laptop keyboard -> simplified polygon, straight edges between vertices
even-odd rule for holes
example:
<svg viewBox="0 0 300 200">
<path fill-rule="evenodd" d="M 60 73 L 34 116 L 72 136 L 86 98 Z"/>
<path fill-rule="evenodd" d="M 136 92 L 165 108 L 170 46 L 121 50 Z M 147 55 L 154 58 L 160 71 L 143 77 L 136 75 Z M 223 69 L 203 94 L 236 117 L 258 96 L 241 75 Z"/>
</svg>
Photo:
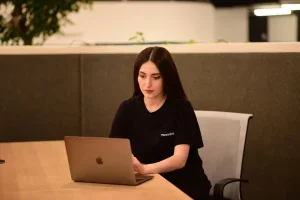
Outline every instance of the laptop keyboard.
<svg viewBox="0 0 300 200">
<path fill-rule="evenodd" d="M 144 178 L 148 178 L 146 176 L 138 175 L 135 176 L 136 180 L 136 181 L 140 181 L 146 179 Z"/>
</svg>

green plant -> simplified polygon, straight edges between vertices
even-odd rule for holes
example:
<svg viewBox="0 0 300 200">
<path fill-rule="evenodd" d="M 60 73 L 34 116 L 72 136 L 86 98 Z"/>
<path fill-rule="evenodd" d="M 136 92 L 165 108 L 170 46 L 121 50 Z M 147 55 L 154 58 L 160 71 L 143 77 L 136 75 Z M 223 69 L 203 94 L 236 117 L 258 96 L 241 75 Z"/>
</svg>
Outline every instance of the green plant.
<svg viewBox="0 0 300 200">
<path fill-rule="evenodd" d="M 193 44 L 197 43 L 195 40 L 191 39 L 186 43 Z"/>
<path fill-rule="evenodd" d="M 67 17 L 69 13 L 78 12 L 82 6 L 91 6 L 94 0 L 0 0 L 0 7 L 4 8 L 0 14 L 0 42 L 3 44 L 8 44 L 19 45 L 21 40 L 24 45 L 33 45 L 33 38 L 39 38 L 41 44 L 45 42 L 49 36 L 53 35 L 57 33 L 63 34 L 60 29 L 64 25 L 68 24 L 72 24 L 72 21 Z M 3 16 L 6 14 L 8 16 Z"/>
<path fill-rule="evenodd" d="M 129 40 L 129 41 L 136 40 L 136 42 L 141 44 L 142 43 L 145 41 L 144 36 L 144 34 L 142 32 L 138 31 L 137 31 L 134 36 L 130 37 Z"/>
</svg>

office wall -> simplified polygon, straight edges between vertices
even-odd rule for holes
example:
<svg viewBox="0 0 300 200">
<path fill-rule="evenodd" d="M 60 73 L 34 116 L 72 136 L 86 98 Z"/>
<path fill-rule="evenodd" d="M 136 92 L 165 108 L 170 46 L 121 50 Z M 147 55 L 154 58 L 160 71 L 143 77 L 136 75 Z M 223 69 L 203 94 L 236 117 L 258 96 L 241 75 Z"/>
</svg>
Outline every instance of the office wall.
<svg viewBox="0 0 300 200">
<path fill-rule="evenodd" d="M 215 11 L 215 41 L 221 40 L 225 40 L 229 42 L 245 42 L 249 40 L 248 37 L 248 8 L 246 7 L 233 7 L 229 8 L 217 8 Z"/>
<path fill-rule="evenodd" d="M 76 25 L 63 27 L 66 36 L 53 36 L 45 43 L 46 45 L 63 44 L 82 44 L 83 42 L 92 43 L 129 42 L 129 38 L 135 35 L 136 31 L 141 31 L 144 35 L 145 41 L 149 42 L 154 41 L 188 41 L 191 39 L 201 42 L 208 42 L 214 40 L 214 8 L 210 3 L 192 2 L 175 2 L 171 1 L 169 2 L 94 2 L 93 9 L 81 10 L 79 13 L 71 14 L 70 18 Z"/>
<path fill-rule="evenodd" d="M 215 8 L 207 3 L 196 2 L 169 2 L 94 2 L 93 9 L 82 9 L 79 13 L 71 14 L 70 18 L 74 23 L 74 25 L 69 25 L 63 28 L 64 35 L 60 35 L 52 36 L 44 45 L 54 45 L 59 44 L 72 45 L 81 44 L 85 42 L 92 43 L 129 42 L 129 38 L 139 31 L 143 32 L 145 37 L 146 41 L 187 41 L 191 39 L 201 42 L 210 42 L 222 39 L 231 42 L 243 42 L 248 41 L 248 11 L 247 7 Z"/>
<path fill-rule="evenodd" d="M 217 8 L 215 11 L 215 41 L 223 39 L 229 42 L 244 42 L 249 41 L 249 8 L 245 7 L 233 7 L 229 8 Z M 266 17 L 267 21 L 265 29 L 267 30 L 266 41 L 271 42 L 293 42 L 298 41 L 298 17 L 295 15 L 289 15 L 285 16 L 272 16 Z M 254 27 L 255 31 L 259 30 L 258 27 Z M 263 17 L 257 17 L 259 21 Z"/>
<path fill-rule="evenodd" d="M 92 9 L 81 9 L 79 13 L 74 13 L 70 14 L 70 18 L 74 23 L 74 25 L 66 25 L 61 29 L 66 35 L 55 35 L 50 37 L 45 43 L 45 45 L 74 45 L 86 43 L 104 43 L 129 42 L 129 38 L 139 31 L 143 32 L 146 42 L 167 40 L 172 41 L 187 41 L 191 39 L 201 42 L 208 42 L 217 41 L 223 39 L 230 42 L 244 42 L 249 40 L 248 32 L 249 28 L 248 7 L 214 8 L 211 4 L 200 2 L 134 2 L 127 1 L 121 2 L 114 2 L 104 1 L 102 2 L 94 2 Z M 298 27 L 298 18 L 294 15 L 282 16 L 268 17 L 268 41 L 270 42 L 297 41 Z M 4 8 L 0 7 L 0 14 L 3 14 Z M 11 7 L 7 9 L 10 11 Z"/>
<path fill-rule="evenodd" d="M 295 15 L 290 15 L 286 16 L 276 16 L 268 17 L 268 36 L 269 42 L 293 42 L 297 41 L 298 31 L 298 17 Z"/>
</svg>

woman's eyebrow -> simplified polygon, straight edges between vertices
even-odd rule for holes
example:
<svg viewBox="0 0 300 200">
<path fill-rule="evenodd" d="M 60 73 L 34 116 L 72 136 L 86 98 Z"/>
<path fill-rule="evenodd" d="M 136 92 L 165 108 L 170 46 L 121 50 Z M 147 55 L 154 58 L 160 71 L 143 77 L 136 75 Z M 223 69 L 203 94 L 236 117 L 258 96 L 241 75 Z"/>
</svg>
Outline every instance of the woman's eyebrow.
<svg viewBox="0 0 300 200">
<path fill-rule="evenodd" d="M 161 75 L 161 73 L 154 73 L 150 75 L 155 75 L 153 76 L 157 75 Z M 147 74 L 145 72 L 139 71 L 139 73 L 143 74 Z"/>
<path fill-rule="evenodd" d="M 156 75 L 162 75 L 159 73 L 155 73 L 151 74 L 155 76 Z"/>
</svg>

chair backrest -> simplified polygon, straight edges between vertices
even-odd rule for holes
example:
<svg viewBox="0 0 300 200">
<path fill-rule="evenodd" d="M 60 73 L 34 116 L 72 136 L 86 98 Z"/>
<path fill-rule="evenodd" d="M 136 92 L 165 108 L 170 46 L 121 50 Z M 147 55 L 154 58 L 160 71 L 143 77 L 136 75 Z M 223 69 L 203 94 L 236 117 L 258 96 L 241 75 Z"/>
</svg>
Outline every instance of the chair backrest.
<svg viewBox="0 0 300 200">
<path fill-rule="evenodd" d="M 213 111 L 201 111 L 196 110 L 195 112 L 200 128 L 204 144 L 204 148 L 199 149 L 199 154 L 203 161 L 203 167 L 209 179 L 213 185 L 220 180 L 226 178 L 241 178 L 241 171 L 244 149 L 244 147 L 249 119 L 254 115 L 248 114 Z M 224 192 L 224 197 L 236 200 L 240 200 L 240 184 L 238 183 L 232 183 L 226 186 Z M 213 188 L 212 186 L 211 193 L 212 195 Z"/>
</svg>

